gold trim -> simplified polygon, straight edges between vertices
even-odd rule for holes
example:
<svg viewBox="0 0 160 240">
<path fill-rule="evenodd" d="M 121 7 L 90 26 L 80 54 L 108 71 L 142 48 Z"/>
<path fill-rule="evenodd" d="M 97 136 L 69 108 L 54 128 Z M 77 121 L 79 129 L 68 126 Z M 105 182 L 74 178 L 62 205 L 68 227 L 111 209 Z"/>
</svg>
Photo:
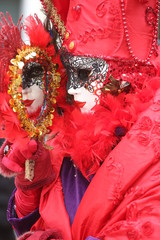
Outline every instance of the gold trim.
<svg viewBox="0 0 160 240">
<path fill-rule="evenodd" d="M 49 15 L 53 23 L 57 29 L 62 38 L 66 37 L 65 36 L 66 28 L 64 23 L 62 19 L 61 18 L 60 14 L 57 13 L 57 10 L 54 5 L 52 1 L 50 0 L 41 0 L 42 3 L 45 10 Z"/>
</svg>

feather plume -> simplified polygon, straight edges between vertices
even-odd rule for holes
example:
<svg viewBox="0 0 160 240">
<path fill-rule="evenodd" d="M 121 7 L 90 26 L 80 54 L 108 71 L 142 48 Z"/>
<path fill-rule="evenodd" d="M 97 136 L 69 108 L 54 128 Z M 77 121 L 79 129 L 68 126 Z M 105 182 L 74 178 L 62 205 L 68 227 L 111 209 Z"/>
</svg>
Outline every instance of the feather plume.
<svg viewBox="0 0 160 240">
<path fill-rule="evenodd" d="M 8 12 L 5 17 L 4 13 L 1 13 L 0 20 L 0 61 L 4 63 L 5 65 L 9 64 L 10 60 L 16 55 L 17 51 L 17 49 L 22 47 L 23 42 L 21 36 L 21 32 L 22 28 L 21 23 L 21 18 L 20 18 L 16 27 L 13 22 L 11 16 Z"/>
<path fill-rule="evenodd" d="M 33 16 L 29 16 L 27 17 L 25 22 L 25 26 L 24 28 L 27 35 L 29 36 L 31 45 L 34 46 L 39 46 L 39 47 L 44 49 L 50 45 L 51 39 L 50 35 L 45 29 L 41 21 L 36 14 L 35 16 L 34 14 L 34 18 Z M 54 48 L 52 48 L 53 53 L 54 52 Z"/>
</svg>

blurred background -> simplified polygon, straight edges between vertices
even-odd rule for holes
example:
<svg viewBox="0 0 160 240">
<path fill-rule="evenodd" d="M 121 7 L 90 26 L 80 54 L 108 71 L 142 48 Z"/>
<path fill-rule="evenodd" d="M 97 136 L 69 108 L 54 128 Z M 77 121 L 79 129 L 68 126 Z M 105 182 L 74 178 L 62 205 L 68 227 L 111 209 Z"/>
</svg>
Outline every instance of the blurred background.
<svg viewBox="0 0 160 240">
<path fill-rule="evenodd" d="M 29 16 L 27 15 L 32 14 L 37 13 L 39 17 L 43 20 L 44 15 L 41 10 L 42 8 L 42 4 L 41 6 L 40 0 L 13 0 L 15 1 L 7 0 L 1 0 L 0 3 L 0 12 L 6 12 L 6 11 L 10 12 L 14 22 L 17 23 L 18 20 L 21 14 L 22 16 L 22 13 L 24 17 Z"/>
</svg>

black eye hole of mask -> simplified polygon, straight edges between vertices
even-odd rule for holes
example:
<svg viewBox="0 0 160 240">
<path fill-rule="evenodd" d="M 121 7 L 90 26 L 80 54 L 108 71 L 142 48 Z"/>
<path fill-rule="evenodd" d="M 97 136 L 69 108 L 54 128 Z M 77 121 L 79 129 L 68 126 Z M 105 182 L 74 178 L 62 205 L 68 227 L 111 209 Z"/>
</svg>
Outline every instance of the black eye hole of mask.
<svg viewBox="0 0 160 240">
<path fill-rule="evenodd" d="M 23 68 L 22 73 L 22 85 L 23 89 L 28 88 L 26 87 L 31 87 L 32 85 L 37 84 L 41 89 L 43 75 L 44 73 L 44 71 L 40 63 L 34 62 L 29 62 L 28 64 L 27 62 Z"/>
<path fill-rule="evenodd" d="M 88 82 L 89 80 L 89 75 L 91 71 L 87 69 L 79 69 L 78 72 L 78 79 L 84 83 Z"/>
</svg>

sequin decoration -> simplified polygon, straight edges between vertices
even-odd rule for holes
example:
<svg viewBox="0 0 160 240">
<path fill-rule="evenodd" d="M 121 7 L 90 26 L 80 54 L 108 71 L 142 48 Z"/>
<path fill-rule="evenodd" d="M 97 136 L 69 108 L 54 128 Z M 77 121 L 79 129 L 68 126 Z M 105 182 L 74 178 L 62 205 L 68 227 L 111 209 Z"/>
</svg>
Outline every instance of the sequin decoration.
<svg viewBox="0 0 160 240">
<path fill-rule="evenodd" d="M 132 91 L 136 91 L 136 89 L 142 89 L 144 82 L 145 80 L 145 82 L 152 77 L 156 76 L 156 71 L 155 67 L 151 64 L 147 64 L 139 62 L 133 61 L 135 60 L 129 60 L 116 58 L 114 59 L 106 59 L 106 63 L 107 62 L 109 66 L 105 82 L 104 81 L 104 86 L 110 83 L 113 78 L 120 82 L 119 85 L 123 86 L 123 82 L 128 83 L 126 82 L 130 83 L 131 87 L 130 85 Z"/>
<path fill-rule="evenodd" d="M 39 140 L 49 131 L 48 128 L 52 126 L 52 122 L 54 117 L 54 110 L 55 112 L 54 106 L 56 102 L 56 97 L 58 94 L 57 88 L 59 88 L 60 84 L 60 79 L 61 81 L 60 75 L 56 70 L 57 66 L 52 63 L 51 59 L 44 50 L 37 47 L 31 47 L 26 45 L 20 49 L 17 50 L 18 54 L 17 54 L 15 59 L 12 59 L 10 64 L 8 73 L 10 78 L 10 82 L 8 90 L 8 93 L 11 97 L 9 102 L 11 107 L 15 113 L 17 113 L 18 118 L 20 122 L 21 127 L 26 131 L 31 138 L 35 138 Z M 45 75 L 42 79 L 43 81 L 45 92 L 45 106 L 39 118 L 35 121 L 31 120 L 28 116 L 26 108 L 22 100 L 22 72 L 23 66 L 29 62 L 34 62 L 34 61 L 40 63 L 44 69 Z M 33 57 L 32 53 L 36 53 Z"/>
</svg>

